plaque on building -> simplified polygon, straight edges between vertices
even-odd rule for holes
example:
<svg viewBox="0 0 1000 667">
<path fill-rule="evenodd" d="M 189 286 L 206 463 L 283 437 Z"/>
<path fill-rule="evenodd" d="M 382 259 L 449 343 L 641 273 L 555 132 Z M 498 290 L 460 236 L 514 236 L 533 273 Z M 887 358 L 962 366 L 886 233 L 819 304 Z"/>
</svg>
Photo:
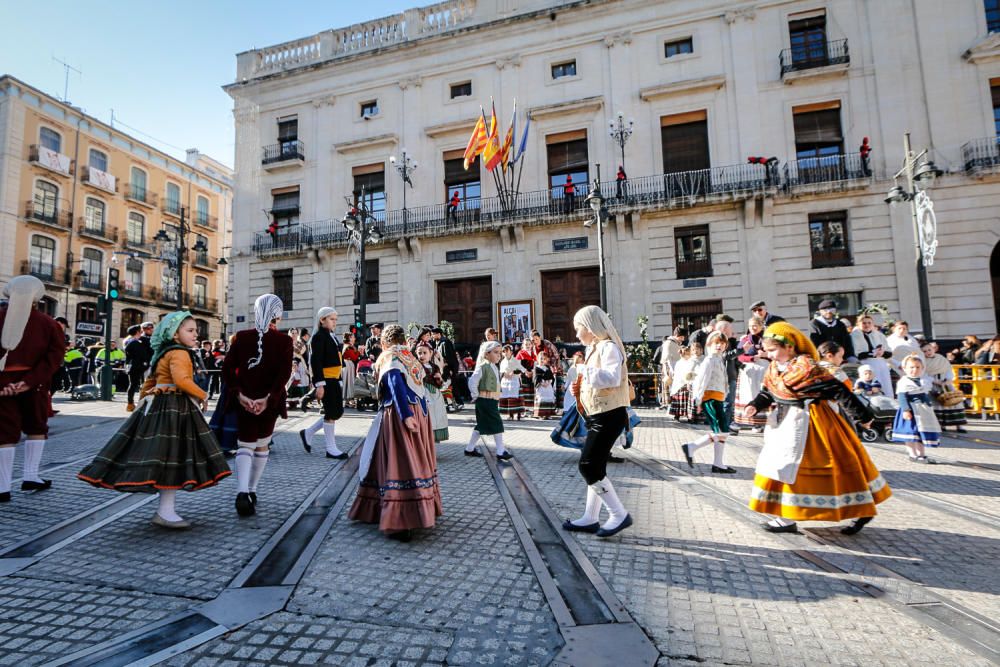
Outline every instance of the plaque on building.
<svg viewBox="0 0 1000 667">
<path fill-rule="evenodd" d="M 683 282 L 683 288 L 690 288 L 707 287 L 707 279 L 703 278 L 697 279 L 685 279 Z"/>
<path fill-rule="evenodd" d="M 582 237 L 577 237 L 560 239 L 556 239 L 552 241 L 553 252 L 588 249 L 589 245 L 588 237 L 584 236 Z"/>
<path fill-rule="evenodd" d="M 74 329 L 76 335 L 97 336 L 104 336 L 104 326 L 103 322 L 77 322 Z"/>
<path fill-rule="evenodd" d="M 470 261 L 476 261 L 478 258 L 478 249 L 467 249 L 463 250 L 446 251 L 446 262 L 448 263 Z"/>
</svg>

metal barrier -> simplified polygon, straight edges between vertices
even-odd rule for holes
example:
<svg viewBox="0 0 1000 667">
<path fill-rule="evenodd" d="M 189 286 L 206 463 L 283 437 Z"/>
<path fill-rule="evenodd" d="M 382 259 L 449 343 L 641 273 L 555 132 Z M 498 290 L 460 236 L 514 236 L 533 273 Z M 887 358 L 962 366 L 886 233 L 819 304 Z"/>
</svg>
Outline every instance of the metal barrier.
<svg viewBox="0 0 1000 667">
<path fill-rule="evenodd" d="M 982 416 L 991 415 L 1000 417 L 1000 365 L 953 365 L 956 376 L 955 383 L 969 401 L 971 406 L 967 412 L 972 413 L 978 413 Z"/>
</svg>

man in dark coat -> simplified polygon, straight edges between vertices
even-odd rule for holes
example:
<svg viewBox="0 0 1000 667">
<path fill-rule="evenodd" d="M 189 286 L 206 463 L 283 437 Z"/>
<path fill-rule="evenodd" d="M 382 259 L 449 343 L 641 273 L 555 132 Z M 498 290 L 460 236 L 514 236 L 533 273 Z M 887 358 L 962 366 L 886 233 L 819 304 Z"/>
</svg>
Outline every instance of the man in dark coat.
<svg viewBox="0 0 1000 667">
<path fill-rule="evenodd" d="M 151 344 L 151 336 L 155 327 L 152 322 L 145 322 L 137 328 L 141 331 L 141 336 L 128 340 L 125 346 L 126 363 L 128 371 L 129 385 L 127 397 L 127 411 L 132 412 L 135 408 L 134 399 L 135 395 L 141 388 L 144 376 L 154 355 Z M 130 326 L 128 334 L 133 335 L 134 329 Z"/>
<path fill-rule="evenodd" d="M 364 344 L 365 354 L 372 362 L 376 361 L 382 352 L 381 341 L 382 323 L 374 323 L 370 325 L 371 335 Z"/>
<path fill-rule="evenodd" d="M 837 303 L 830 299 L 824 299 L 818 306 L 818 313 L 810 324 L 810 338 L 817 347 L 824 342 L 831 341 L 838 343 L 844 350 L 844 360 L 849 361 L 857 361 L 850 334 L 845 324 L 837 318 Z"/>
<path fill-rule="evenodd" d="M 782 317 L 770 313 L 767 309 L 766 303 L 763 301 L 757 301 L 751 305 L 750 310 L 753 314 L 763 320 L 765 329 L 773 323 L 785 321 Z"/>
<path fill-rule="evenodd" d="M 460 373 L 462 365 L 453 342 L 445 336 L 442 329 L 434 326 L 431 330 L 436 349 L 446 364 L 452 385 L 452 391 L 458 410 L 464 405 L 464 401 L 470 398 L 466 377 Z"/>
</svg>

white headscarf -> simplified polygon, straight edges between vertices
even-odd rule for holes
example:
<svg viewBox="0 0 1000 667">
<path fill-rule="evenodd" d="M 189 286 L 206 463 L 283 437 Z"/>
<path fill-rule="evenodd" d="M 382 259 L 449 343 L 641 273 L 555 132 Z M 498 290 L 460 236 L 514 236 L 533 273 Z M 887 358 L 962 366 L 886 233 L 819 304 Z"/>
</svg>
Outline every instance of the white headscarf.
<svg viewBox="0 0 1000 667">
<path fill-rule="evenodd" d="M 263 354 L 263 338 L 270 325 L 271 321 L 282 316 L 283 310 L 283 304 L 280 298 L 273 294 L 263 294 L 256 299 L 254 307 L 254 316 L 255 328 L 258 333 L 258 353 L 257 357 L 250 359 L 247 368 L 252 369 L 261 362 Z"/>
<path fill-rule="evenodd" d="M 8 353 L 16 348 L 21 342 L 32 308 L 44 295 L 45 291 L 44 284 L 37 277 L 29 275 L 23 275 L 12 278 L 5 287 L 3 291 L 4 296 L 8 298 L 8 306 L 0 338 L 0 347 Z M 4 370 L 8 354 L 4 354 L 0 361 L 0 371 Z"/>
<path fill-rule="evenodd" d="M 627 359 L 626 351 L 621 338 L 607 313 L 597 306 L 589 305 L 578 310 L 573 319 L 574 325 L 582 325 L 594 335 L 598 340 L 610 340 L 615 343 L 622 355 L 623 360 Z"/>
</svg>

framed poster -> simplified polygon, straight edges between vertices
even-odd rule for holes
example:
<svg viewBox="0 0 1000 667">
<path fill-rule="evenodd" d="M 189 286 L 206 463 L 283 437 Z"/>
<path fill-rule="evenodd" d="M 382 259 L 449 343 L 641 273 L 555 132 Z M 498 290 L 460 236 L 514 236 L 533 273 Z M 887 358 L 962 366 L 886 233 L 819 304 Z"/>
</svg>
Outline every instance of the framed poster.
<svg viewBox="0 0 1000 667">
<path fill-rule="evenodd" d="M 505 344 L 519 344 L 527 338 L 534 326 L 534 320 L 533 299 L 517 301 L 498 302 L 498 319 L 501 342 Z"/>
</svg>

